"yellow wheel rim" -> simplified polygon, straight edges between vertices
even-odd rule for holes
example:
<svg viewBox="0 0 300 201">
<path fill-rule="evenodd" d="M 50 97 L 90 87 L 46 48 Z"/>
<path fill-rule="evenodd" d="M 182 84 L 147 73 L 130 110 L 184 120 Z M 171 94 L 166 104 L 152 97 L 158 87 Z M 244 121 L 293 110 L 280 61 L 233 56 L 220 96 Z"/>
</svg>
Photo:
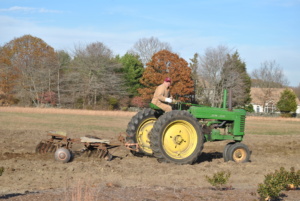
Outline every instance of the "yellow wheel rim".
<svg viewBox="0 0 300 201">
<path fill-rule="evenodd" d="M 150 147 L 150 142 L 149 137 L 148 135 L 151 130 L 152 129 L 154 124 L 156 120 L 156 118 L 149 118 L 147 119 L 141 123 L 137 131 L 137 142 L 142 150 L 147 153 L 152 154 L 152 151 Z"/>
<path fill-rule="evenodd" d="M 167 126 L 162 135 L 162 144 L 165 151 L 168 155 L 174 159 L 183 159 L 189 157 L 195 150 L 197 146 L 198 140 L 197 132 L 196 131 L 193 125 L 186 121 L 182 120 L 178 120 L 172 122 Z"/>
<path fill-rule="evenodd" d="M 237 162 L 241 162 L 245 160 L 247 156 L 247 153 L 245 149 L 239 148 L 237 149 L 233 152 L 232 158 L 233 156 L 233 161 Z"/>
</svg>

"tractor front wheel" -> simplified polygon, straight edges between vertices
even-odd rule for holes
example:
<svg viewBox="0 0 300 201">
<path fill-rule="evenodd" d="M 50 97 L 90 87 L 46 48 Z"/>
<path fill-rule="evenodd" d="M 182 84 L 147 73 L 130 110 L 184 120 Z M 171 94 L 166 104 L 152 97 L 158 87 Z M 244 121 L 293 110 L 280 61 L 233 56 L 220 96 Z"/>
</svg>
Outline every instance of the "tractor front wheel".
<svg viewBox="0 0 300 201">
<path fill-rule="evenodd" d="M 224 162 L 225 162 L 229 161 L 229 157 L 230 159 L 228 152 L 228 151 L 230 147 L 231 146 L 236 142 L 231 142 L 227 144 L 224 148 L 223 152 L 223 156 Z"/>
<path fill-rule="evenodd" d="M 150 142 L 151 148 L 155 157 L 161 162 L 171 162 L 177 164 L 193 164 L 197 159 L 201 153 L 203 148 L 204 139 L 200 123 L 189 112 L 185 111 L 178 111 L 174 110 L 166 113 L 162 116 L 156 121 L 152 130 L 150 134 Z"/>
<path fill-rule="evenodd" d="M 250 160 L 250 155 L 251 153 L 249 149 L 245 144 L 241 143 L 237 142 L 239 143 L 235 143 L 229 146 L 228 151 L 227 149 L 227 154 L 228 160 L 231 160 L 238 163 L 242 163 L 249 162 Z"/>
</svg>

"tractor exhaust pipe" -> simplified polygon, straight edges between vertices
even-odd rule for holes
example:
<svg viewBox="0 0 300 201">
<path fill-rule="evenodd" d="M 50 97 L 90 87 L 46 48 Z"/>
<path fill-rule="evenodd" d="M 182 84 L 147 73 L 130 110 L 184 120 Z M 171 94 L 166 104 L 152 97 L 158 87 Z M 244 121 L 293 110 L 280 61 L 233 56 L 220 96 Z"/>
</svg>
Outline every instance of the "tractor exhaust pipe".
<svg viewBox="0 0 300 201">
<path fill-rule="evenodd" d="M 224 89 L 223 96 L 223 109 L 226 109 L 227 101 L 227 91 L 228 90 Z"/>
<path fill-rule="evenodd" d="M 229 89 L 228 99 L 228 111 L 232 111 L 232 89 Z M 224 89 L 223 100 L 223 109 L 226 109 L 227 107 L 226 108 L 227 102 L 227 91 L 228 90 Z"/>
<path fill-rule="evenodd" d="M 229 95 L 228 106 L 228 110 L 231 111 L 232 111 L 232 90 L 230 87 L 229 91 Z"/>
</svg>

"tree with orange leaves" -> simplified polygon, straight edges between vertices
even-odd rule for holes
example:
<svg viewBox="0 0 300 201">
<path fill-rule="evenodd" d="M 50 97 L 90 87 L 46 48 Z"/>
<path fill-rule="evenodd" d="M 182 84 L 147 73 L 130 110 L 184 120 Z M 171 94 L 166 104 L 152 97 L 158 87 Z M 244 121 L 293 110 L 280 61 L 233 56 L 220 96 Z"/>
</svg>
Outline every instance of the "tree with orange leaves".
<svg viewBox="0 0 300 201">
<path fill-rule="evenodd" d="M 25 105 L 31 105 L 33 102 L 36 106 L 40 104 L 39 99 L 40 94 L 47 92 L 53 91 L 56 87 L 58 63 L 57 56 L 53 48 L 51 47 L 39 38 L 29 35 L 25 35 L 21 37 L 12 40 L 3 46 L 0 50 L 0 65 L 1 69 L 0 76 L 0 89 L 7 94 L 13 94 L 20 102 L 18 103 Z"/>
<path fill-rule="evenodd" d="M 12 51 L 7 51 L 5 56 L 4 52 L 4 48 L 1 48 L 0 53 L 0 92 L 2 95 L 0 99 L 0 104 L 8 104 L 8 105 L 13 103 L 16 101 L 13 96 L 14 91 L 13 93 L 14 88 L 16 85 L 17 80 L 19 76 L 18 75 L 19 72 L 17 68 L 11 66 L 11 62 L 8 58 L 12 57 Z"/>
<path fill-rule="evenodd" d="M 193 81 L 191 77 L 191 70 L 188 66 L 188 63 L 184 59 L 179 57 L 178 55 L 166 50 L 161 50 L 152 56 L 152 60 L 148 63 L 146 68 L 141 79 L 140 78 L 140 83 L 146 87 L 138 89 L 138 91 L 141 95 L 145 102 L 150 102 L 155 91 L 156 87 L 162 83 L 166 77 L 170 77 L 172 81 L 170 87 L 170 91 L 173 98 L 177 98 L 182 101 L 187 101 L 187 95 L 194 95 L 194 85 Z"/>
</svg>

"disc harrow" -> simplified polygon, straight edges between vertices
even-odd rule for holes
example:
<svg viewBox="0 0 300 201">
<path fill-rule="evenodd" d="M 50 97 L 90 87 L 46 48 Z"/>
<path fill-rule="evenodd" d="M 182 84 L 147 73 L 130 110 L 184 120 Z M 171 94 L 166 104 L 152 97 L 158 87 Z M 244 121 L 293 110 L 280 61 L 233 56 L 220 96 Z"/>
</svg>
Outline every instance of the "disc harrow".
<svg viewBox="0 0 300 201">
<path fill-rule="evenodd" d="M 109 149 L 120 146 L 122 144 L 110 144 L 110 141 L 93 136 L 87 135 L 84 137 L 74 139 L 68 138 L 66 132 L 54 131 L 50 131 L 46 134 L 51 138 L 44 140 L 40 141 L 36 147 L 36 153 L 40 154 L 51 153 L 55 153 L 55 160 L 63 162 L 69 162 L 73 158 L 75 153 L 81 155 L 86 155 L 89 157 L 93 155 L 98 158 L 103 158 L 108 161 L 112 160 L 113 156 L 109 151 Z M 72 144 L 80 144 L 84 147 L 79 151 L 72 151 Z"/>
</svg>

